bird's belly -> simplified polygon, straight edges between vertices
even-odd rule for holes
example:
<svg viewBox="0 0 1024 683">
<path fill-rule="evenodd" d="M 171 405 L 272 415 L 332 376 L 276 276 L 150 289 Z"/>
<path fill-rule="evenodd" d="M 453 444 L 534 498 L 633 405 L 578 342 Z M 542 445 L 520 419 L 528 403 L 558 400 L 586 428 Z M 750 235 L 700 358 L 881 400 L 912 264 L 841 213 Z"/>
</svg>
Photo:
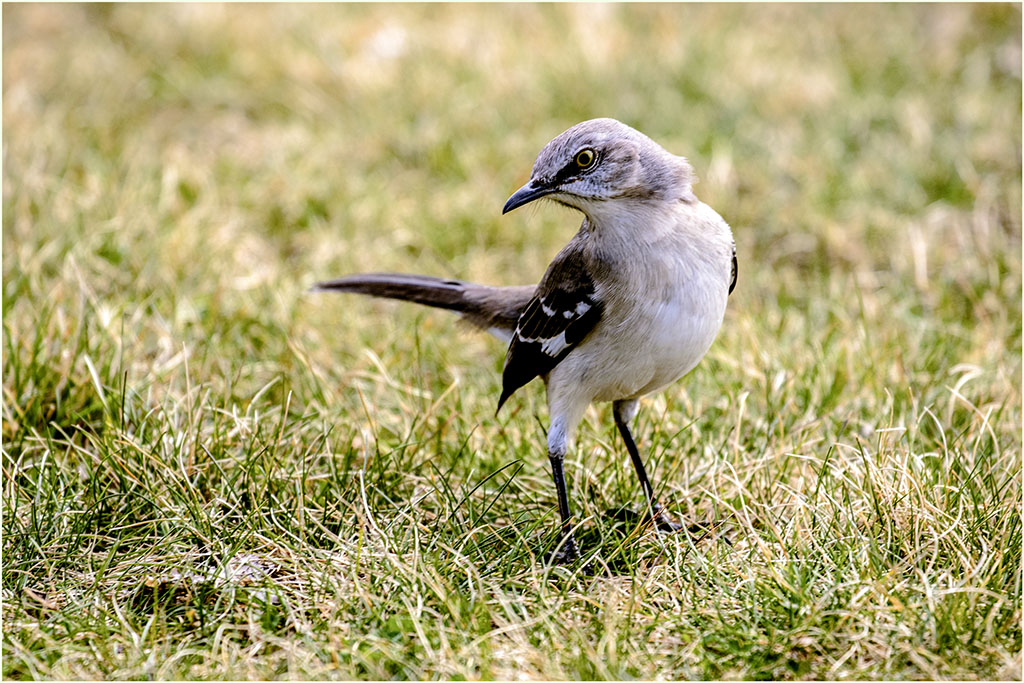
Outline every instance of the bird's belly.
<svg viewBox="0 0 1024 683">
<path fill-rule="evenodd" d="M 721 318 L 713 319 L 705 315 L 686 315 L 669 316 L 652 330 L 650 342 L 652 365 L 652 375 L 646 384 L 637 390 L 636 396 L 646 394 L 662 388 L 674 382 L 692 370 L 706 353 L 714 339 L 721 324 Z"/>
<path fill-rule="evenodd" d="M 721 325 L 724 310 L 708 310 L 685 305 L 670 300 L 659 305 L 653 304 L 650 309 L 625 318 L 619 327 L 622 333 L 617 335 L 617 359 L 610 363 L 610 370 L 595 393 L 594 401 L 604 401 L 637 398 L 665 387 L 679 379 L 693 369 L 708 350 Z"/>
</svg>

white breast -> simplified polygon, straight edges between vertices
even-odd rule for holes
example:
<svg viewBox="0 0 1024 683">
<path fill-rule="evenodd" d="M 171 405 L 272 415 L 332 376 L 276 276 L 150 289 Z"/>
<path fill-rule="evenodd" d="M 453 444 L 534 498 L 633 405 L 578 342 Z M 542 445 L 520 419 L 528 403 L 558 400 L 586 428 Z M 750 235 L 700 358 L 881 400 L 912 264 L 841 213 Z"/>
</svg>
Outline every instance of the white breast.
<svg viewBox="0 0 1024 683">
<path fill-rule="evenodd" d="M 637 347 L 650 356 L 651 375 L 647 382 L 636 390 L 635 397 L 656 391 L 674 382 L 694 368 L 710 347 L 720 328 L 724 314 L 724 301 L 718 306 L 717 296 L 695 295 L 681 288 L 679 295 L 652 307 L 650 329 L 646 339 L 636 339 Z M 704 283 L 710 286 L 718 283 Z"/>
<path fill-rule="evenodd" d="M 603 318 L 588 340 L 566 359 L 584 373 L 594 401 L 637 398 L 665 387 L 692 370 L 707 352 L 721 327 L 726 306 L 731 268 L 731 232 L 723 220 L 706 205 L 699 205 L 688 218 L 683 229 L 672 230 L 643 248 L 633 245 L 631 262 L 618 270 L 627 275 L 618 282 L 619 290 L 604 297 L 606 307 Z"/>
</svg>

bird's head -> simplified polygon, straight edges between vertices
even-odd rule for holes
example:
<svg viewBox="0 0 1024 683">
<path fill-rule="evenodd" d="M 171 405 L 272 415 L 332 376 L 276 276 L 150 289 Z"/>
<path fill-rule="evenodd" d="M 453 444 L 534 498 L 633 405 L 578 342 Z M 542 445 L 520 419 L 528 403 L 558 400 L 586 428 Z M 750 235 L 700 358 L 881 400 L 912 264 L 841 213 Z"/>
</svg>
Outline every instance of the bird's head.
<svg viewBox="0 0 1024 683">
<path fill-rule="evenodd" d="M 503 214 L 544 196 L 590 215 L 601 212 L 601 206 L 610 201 L 632 201 L 689 202 L 696 201 L 692 192 L 693 171 L 686 159 L 672 154 L 638 131 L 614 119 L 602 118 L 582 122 L 567 130 L 549 142 L 538 155 L 529 181 L 509 198 L 503 209 Z"/>
</svg>

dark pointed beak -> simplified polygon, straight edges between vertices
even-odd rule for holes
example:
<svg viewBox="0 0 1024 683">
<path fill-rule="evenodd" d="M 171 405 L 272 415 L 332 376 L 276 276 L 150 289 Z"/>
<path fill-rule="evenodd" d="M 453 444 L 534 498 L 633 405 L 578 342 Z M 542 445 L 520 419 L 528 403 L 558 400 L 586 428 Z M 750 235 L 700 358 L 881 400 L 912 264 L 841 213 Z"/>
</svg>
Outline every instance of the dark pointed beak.
<svg viewBox="0 0 1024 683">
<path fill-rule="evenodd" d="M 553 193 L 557 190 L 554 187 L 541 184 L 534 180 L 532 180 L 518 190 L 508 199 L 503 208 L 502 214 L 507 213 L 521 206 L 540 198 Z"/>
</svg>

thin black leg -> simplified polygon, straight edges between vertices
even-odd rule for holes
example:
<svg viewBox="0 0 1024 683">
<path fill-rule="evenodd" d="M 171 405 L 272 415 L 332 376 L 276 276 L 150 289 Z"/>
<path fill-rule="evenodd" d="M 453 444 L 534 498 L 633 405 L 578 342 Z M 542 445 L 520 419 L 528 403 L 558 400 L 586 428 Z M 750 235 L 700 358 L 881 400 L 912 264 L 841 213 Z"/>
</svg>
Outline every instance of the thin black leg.
<svg viewBox="0 0 1024 683">
<path fill-rule="evenodd" d="M 656 503 L 653 488 L 650 482 L 628 423 L 623 414 L 623 404 L 615 403 L 613 409 L 615 423 L 622 437 L 635 469 L 645 496 L 653 507 Z"/>
<path fill-rule="evenodd" d="M 555 483 L 561 523 L 562 546 L 560 552 L 552 557 L 553 561 L 557 563 L 570 562 L 576 560 L 579 556 L 572 530 L 572 522 L 563 468 L 564 456 L 549 453 L 549 459 L 551 464 L 553 477 Z"/>
<path fill-rule="evenodd" d="M 629 426 L 627 412 L 634 404 L 630 402 L 622 402 L 618 401 L 613 404 L 613 414 L 616 425 L 622 437 L 635 469 L 645 496 L 650 507 L 655 522 L 661 530 L 674 531 L 680 529 L 680 525 L 669 517 L 657 500 Z"/>
</svg>

